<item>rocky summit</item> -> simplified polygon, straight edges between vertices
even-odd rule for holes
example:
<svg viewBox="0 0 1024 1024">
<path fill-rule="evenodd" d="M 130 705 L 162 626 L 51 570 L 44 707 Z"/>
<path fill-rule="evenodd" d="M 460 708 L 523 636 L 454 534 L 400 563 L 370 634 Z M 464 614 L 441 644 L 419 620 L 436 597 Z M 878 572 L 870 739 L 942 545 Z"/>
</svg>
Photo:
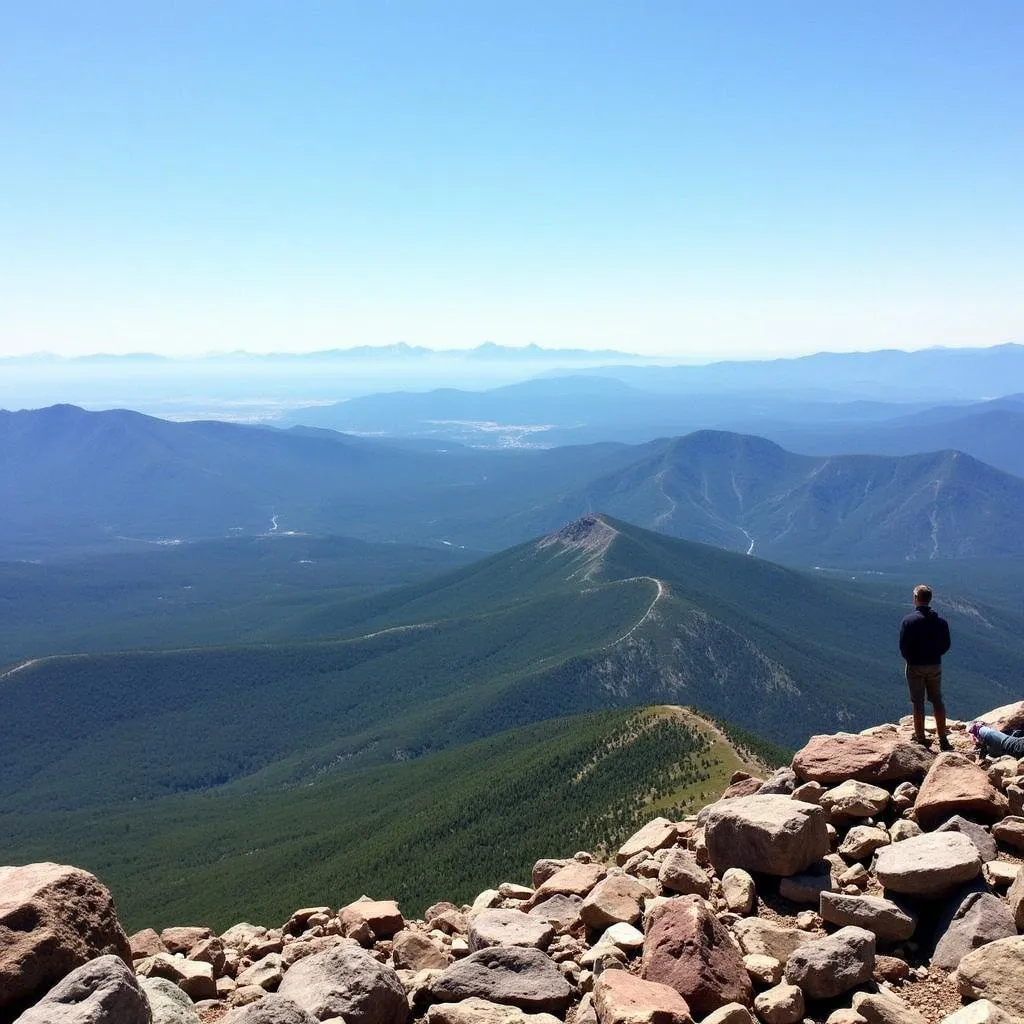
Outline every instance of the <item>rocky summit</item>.
<svg viewBox="0 0 1024 1024">
<path fill-rule="evenodd" d="M 762 781 L 739 772 L 720 799 L 686 820 L 653 819 L 618 848 L 597 853 L 560 851 L 536 863 L 528 884 L 499 878 L 470 905 L 439 902 L 414 921 L 384 892 L 338 908 L 328 904 L 300 908 L 278 927 L 239 923 L 219 935 L 198 923 L 125 935 L 106 887 L 87 871 L 53 863 L 0 868 L 0 1024 L 311 1024 L 327 1020 L 355 1024 L 768 1024 L 1024 1024 L 1024 805 L 1024 759 L 980 755 L 962 723 L 951 724 L 952 752 L 938 754 L 911 742 L 909 720 L 850 734 L 814 736 L 786 767 Z M 1024 702 L 989 713 L 999 723 L 1024 721 Z"/>
</svg>

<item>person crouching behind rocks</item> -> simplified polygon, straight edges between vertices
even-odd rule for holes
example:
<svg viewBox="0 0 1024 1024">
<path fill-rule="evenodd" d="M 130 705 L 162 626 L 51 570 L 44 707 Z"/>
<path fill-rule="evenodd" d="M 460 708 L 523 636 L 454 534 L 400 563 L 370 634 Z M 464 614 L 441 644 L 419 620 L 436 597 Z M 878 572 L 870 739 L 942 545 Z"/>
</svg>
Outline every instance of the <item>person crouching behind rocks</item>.
<svg viewBox="0 0 1024 1024">
<path fill-rule="evenodd" d="M 951 750 L 946 731 L 946 715 L 941 689 L 941 658 L 950 649 L 951 641 L 948 622 L 931 608 L 932 592 L 929 586 L 922 584 L 914 587 L 913 596 L 915 611 L 903 619 L 900 630 L 899 650 L 906 662 L 906 676 L 913 712 L 914 740 L 920 744 L 928 746 L 924 725 L 926 696 L 932 706 L 940 750 Z"/>
</svg>

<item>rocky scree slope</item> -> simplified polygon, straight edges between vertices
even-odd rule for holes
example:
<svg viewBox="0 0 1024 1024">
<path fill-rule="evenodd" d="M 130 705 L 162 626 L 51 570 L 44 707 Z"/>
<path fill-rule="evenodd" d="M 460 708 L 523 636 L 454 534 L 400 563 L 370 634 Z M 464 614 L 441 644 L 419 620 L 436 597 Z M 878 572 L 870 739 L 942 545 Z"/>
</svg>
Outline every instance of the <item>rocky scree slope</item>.
<svg viewBox="0 0 1024 1024">
<path fill-rule="evenodd" d="M 123 934 L 109 893 L 95 877 L 73 867 L 45 864 L 0 868 L 0 1020 L 28 1024 L 199 1024 L 304 1024 L 332 1020 L 355 1024 L 676 1024 L 1020 1024 L 1024 1019 L 1024 891 L 1024 759 L 981 757 L 960 722 L 952 724 L 954 750 L 937 754 L 912 743 L 908 719 L 856 733 L 814 736 L 786 766 L 763 781 L 740 771 L 720 799 L 681 821 L 653 819 L 626 841 L 607 864 L 590 852 L 537 861 L 528 885 L 506 881 L 478 895 L 472 905 L 435 904 L 418 920 L 407 920 L 394 900 L 365 897 L 338 910 L 326 905 L 299 909 L 279 928 L 240 923 L 218 936 L 198 925 Z M 1024 702 L 989 711 L 985 720 L 1005 730 L 1024 726 Z"/>
</svg>

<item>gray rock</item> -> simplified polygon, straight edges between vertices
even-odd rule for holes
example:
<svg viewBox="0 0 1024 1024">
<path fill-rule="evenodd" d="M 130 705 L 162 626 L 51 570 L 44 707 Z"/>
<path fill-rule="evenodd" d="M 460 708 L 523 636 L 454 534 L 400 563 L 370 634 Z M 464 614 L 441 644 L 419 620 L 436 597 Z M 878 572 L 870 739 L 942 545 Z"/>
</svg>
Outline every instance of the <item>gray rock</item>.
<svg viewBox="0 0 1024 1024">
<path fill-rule="evenodd" d="M 550 958 L 538 949 L 523 947 L 491 947 L 474 953 L 452 965 L 430 983 L 431 992 L 436 1001 L 455 1002 L 474 997 L 494 1002 L 514 1005 L 528 1011 L 549 1011 L 557 1014 L 565 1010 L 571 1001 L 572 991 L 568 983 Z M 346 1015 L 347 1024 L 351 1019 Z"/>
<path fill-rule="evenodd" d="M 836 886 L 832 877 L 831 866 L 827 861 L 820 861 L 810 866 L 810 870 L 780 880 L 779 892 L 782 897 L 796 903 L 818 906 L 821 893 L 834 890 Z"/>
<path fill-rule="evenodd" d="M 753 878 L 745 870 L 737 868 L 730 868 L 725 871 L 721 879 L 721 885 L 724 898 L 729 911 L 743 915 L 750 914 L 756 904 L 756 888 Z"/>
<path fill-rule="evenodd" d="M 959 964 L 956 975 L 958 988 L 962 995 L 972 999 L 986 998 L 1008 1013 L 1024 1017 L 1024 936 L 1016 936 L 997 940 L 980 947 L 967 954 Z"/>
<path fill-rule="evenodd" d="M 131 970 L 119 956 L 109 954 L 97 958 L 73 970 L 39 1001 L 17 1018 L 15 1024 L 150 1024 L 150 1008 L 145 994 Z"/>
<path fill-rule="evenodd" d="M 819 913 L 824 921 L 841 926 L 854 925 L 872 932 L 880 942 L 894 942 L 909 939 L 914 933 L 917 923 L 916 916 L 902 909 L 890 900 L 871 896 L 853 896 L 837 893 L 822 893 Z"/>
<path fill-rule="evenodd" d="M 758 790 L 758 795 L 788 795 L 792 794 L 797 784 L 796 773 L 787 765 L 776 770 L 771 777 L 762 783 Z"/>
<path fill-rule="evenodd" d="M 435 1004 L 429 1008 L 425 1019 L 427 1024 L 559 1024 L 558 1019 L 547 1013 L 528 1014 L 516 1007 L 494 1003 L 474 997 L 457 1003 L 447 1003 Z"/>
<path fill-rule="evenodd" d="M 881 990 L 877 993 L 856 992 L 852 1001 L 854 1010 L 866 1024 L 928 1024 L 927 1020 L 911 1006 L 892 992 Z"/>
<path fill-rule="evenodd" d="M 997 842 L 993 837 L 982 825 L 971 821 L 959 815 L 955 815 L 934 830 L 939 833 L 950 831 L 955 831 L 967 836 L 975 844 L 983 863 L 996 859 L 998 852 Z"/>
<path fill-rule="evenodd" d="M 279 994 L 270 994 L 256 1001 L 233 1010 L 220 1020 L 219 1024 L 317 1024 L 317 1018 L 308 1013 L 292 1000 Z"/>
<path fill-rule="evenodd" d="M 672 892 L 680 894 L 698 894 L 706 899 L 710 894 L 710 879 L 698 863 L 694 854 L 687 850 L 679 848 L 675 848 L 668 851 L 659 870 L 658 879 L 664 887 Z"/>
<path fill-rule="evenodd" d="M 852 779 L 822 793 L 819 802 L 831 819 L 837 821 L 846 818 L 862 818 L 873 817 L 883 812 L 891 799 L 888 791 L 880 787 Z"/>
<path fill-rule="evenodd" d="M 825 855 L 829 848 L 825 811 L 817 805 L 807 804 L 782 796 L 755 795 L 718 802 L 710 807 L 706 818 L 705 839 L 709 858 L 720 876 L 729 867 L 740 867 L 746 870 L 782 876 L 797 874 Z"/>
<path fill-rule="evenodd" d="M 449 955 L 426 935 L 418 931 L 404 930 L 396 935 L 393 941 L 392 959 L 396 968 L 417 971 L 428 969 L 443 969 L 450 961 Z"/>
<path fill-rule="evenodd" d="M 1013 913 L 999 897 L 989 893 L 977 892 L 968 895 L 959 906 L 949 926 L 939 940 L 931 959 L 932 964 L 948 971 L 955 969 L 962 959 L 972 950 L 995 940 L 1013 936 L 1017 933 Z"/>
<path fill-rule="evenodd" d="M 879 880 L 886 889 L 898 893 L 939 898 L 957 885 L 975 878 L 981 873 L 981 858 L 975 845 L 967 836 L 957 832 L 926 833 L 883 848 L 877 853 L 874 869 Z"/>
<path fill-rule="evenodd" d="M 828 936 L 814 940 L 794 951 L 787 962 L 784 975 L 787 982 L 799 986 L 807 997 L 814 999 L 830 999 L 870 980 L 874 969 L 875 949 L 875 935 L 865 929 L 848 926 Z"/>
<path fill-rule="evenodd" d="M 759 954 L 769 956 L 783 963 L 799 948 L 813 941 L 811 936 L 797 928 L 783 925 L 757 917 L 738 920 L 730 927 L 744 954 Z"/>
<path fill-rule="evenodd" d="M 278 993 L 291 999 L 309 1014 L 321 1020 L 333 1017 L 344 1017 L 346 1024 L 404 1024 L 408 1010 L 404 988 L 394 970 L 378 961 L 356 945 L 340 945 L 300 960 L 286 972 Z"/>
<path fill-rule="evenodd" d="M 891 843 L 891 837 L 885 829 L 864 825 L 857 825 L 850 829 L 838 848 L 838 853 L 848 860 L 862 860 L 868 858 L 877 850 Z"/>
<path fill-rule="evenodd" d="M 149 1003 L 152 1015 L 152 1024 L 200 1024 L 200 1018 L 191 999 L 173 982 L 163 978 L 140 978 L 140 984 Z"/>
<path fill-rule="evenodd" d="M 474 952 L 488 947 L 501 946 L 519 946 L 546 949 L 554 937 L 554 929 L 547 921 L 517 910 L 491 909 L 480 912 L 471 923 L 468 938 L 470 951 Z"/>
<path fill-rule="evenodd" d="M 580 922 L 582 900 L 580 896 L 557 894 L 536 905 L 528 911 L 529 915 L 547 921 L 555 929 L 556 933 L 563 933 L 570 930 Z"/>
</svg>

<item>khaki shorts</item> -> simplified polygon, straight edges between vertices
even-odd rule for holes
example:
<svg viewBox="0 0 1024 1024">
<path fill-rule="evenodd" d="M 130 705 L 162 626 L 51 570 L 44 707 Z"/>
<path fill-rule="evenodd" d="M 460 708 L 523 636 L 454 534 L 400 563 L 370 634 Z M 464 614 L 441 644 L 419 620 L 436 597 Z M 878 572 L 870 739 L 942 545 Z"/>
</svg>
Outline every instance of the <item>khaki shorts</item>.
<svg viewBox="0 0 1024 1024">
<path fill-rule="evenodd" d="M 906 677 L 911 700 L 914 705 L 923 707 L 926 696 L 934 708 L 943 708 L 943 702 L 941 688 L 941 665 L 931 665 L 927 666 L 906 664 Z"/>
</svg>

